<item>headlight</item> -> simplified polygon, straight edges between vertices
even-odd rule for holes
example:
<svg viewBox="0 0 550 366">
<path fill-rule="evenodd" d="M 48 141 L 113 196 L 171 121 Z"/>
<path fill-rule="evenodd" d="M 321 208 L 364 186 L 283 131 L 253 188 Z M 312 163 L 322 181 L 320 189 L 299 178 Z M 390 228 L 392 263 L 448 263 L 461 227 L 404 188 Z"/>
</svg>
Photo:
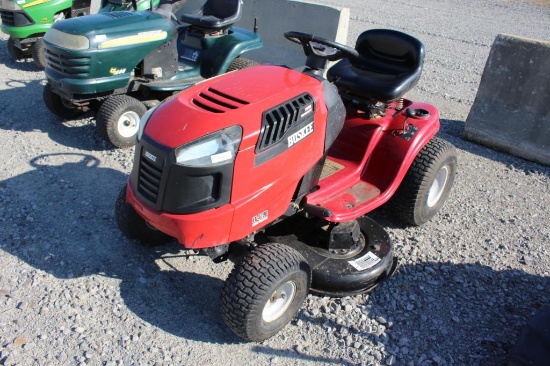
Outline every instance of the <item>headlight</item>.
<svg viewBox="0 0 550 366">
<path fill-rule="evenodd" d="M 153 113 L 160 104 L 157 104 L 157 105 L 148 110 L 141 118 L 140 120 L 139 129 L 137 136 L 137 141 L 139 142 L 140 141 L 147 123 Z"/>
<path fill-rule="evenodd" d="M 236 125 L 213 133 L 191 142 L 176 149 L 176 159 L 178 164 L 194 167 L 206 167 L 230 161 L 235 159 L 242 136 L 242 128 Z"/>
<path fill-rule="evenodd" d="M 54 28 L 50 28 L 45 34 L 43 39 L 49 43 L 62 48 L 74 50 L 84 50 L 89 49 L 90 43 L 88 38 L 84 36 L 71 34 L 60 31 Z"/>
<path fill-rule="evenodd" d="M 17 11 L 22 9 L 15 1 L 7 0 L 0 0 L 0 9 L 12 11 Z"/>
</svg>

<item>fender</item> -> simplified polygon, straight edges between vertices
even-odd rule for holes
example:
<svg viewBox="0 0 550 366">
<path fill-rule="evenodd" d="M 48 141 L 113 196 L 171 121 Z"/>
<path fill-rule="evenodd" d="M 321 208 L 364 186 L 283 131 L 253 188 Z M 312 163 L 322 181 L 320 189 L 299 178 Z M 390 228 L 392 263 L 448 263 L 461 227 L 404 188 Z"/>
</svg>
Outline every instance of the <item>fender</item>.
<svg viewBox="0 0 550 366">
<path fill-rule="evenodd" d="M 210 60 L 201 64 L 201 73 L 202 77 L 207 78 L 226 72 L 231 62 L 245 52 L 256 49 L 261 48 L 263 44 L 260 35 L 251 31 L 237 27 L 232 27 L 228 36 L 213 38 L 206 38 L 203 40 L 204 60 Z"/>
<path fill-rule="evenodd" d="M 377 178 L 374 181 L 381 191 L 380 197 L 372 202 L 377 206 L 384 204 L 391 198 L 398 188 L 417 155 L 422 149 L 436 134 L 440 127 L 439 116 L 437 109 L 430 105 L 422 103 L 414 103 L 409 107 L 416 108 L 420 108 L 430 111 L 430 116 L 426 119 L 409 119 L 408 122 L 419 129 L 409 141 L 395 135 L 393 128 L 396 126 L 391 126 L 392 129 L 385 130 L 379 142 L 374 149 L 365 168 L 363 175 Z M 391 150 L 391 154 L 387 153 Z"/>
<path fill-rule="evenodd" d="M 439 115 L 437 109 L 431 105 L 407 101 L 406 106 L 411 108 L 424 109 L 430 113 L 427 118 L 415 117 L 407 120 L 407 126 L 414 126 L 414 133 L 407 135 L 401 135 L 406 116 L 405 109 L 392 115 L 388 113 L 385 117 L 371 119 L 369 123 L 365 123 L 364 118 L 357 114 L 352 114 L 348 116 L 341 134 L 335 142 L 335 149 L 330 149 L 326 160 L 338 161 L 339 157 L 344 157 L 343 164 L 347 167 L 319 182 L 320 189 L 307 195 L 306 200 L 307 204 L 321 206 L 329 209 L 331 215 L 323 218 L 333 222 L 339 222 L 348 221 L 363 215 L 384 204 L 389 200 L 398 188 L 416 157 L 422 148 L 437 132 L 439 128 Z M 325 197 L 337 197 L 341 194 L 355 194 L 349 191 L 350 187 L 357 187 L 364 197 L 357 197 L 357 205 L 343 209 L 338 204 L 338 199 L 326 202 Z M 353 158 L 357 156 L 362 156 L 361 160 Z M 367 200 L 364 194 L 369 196 Z"/>
</svg>

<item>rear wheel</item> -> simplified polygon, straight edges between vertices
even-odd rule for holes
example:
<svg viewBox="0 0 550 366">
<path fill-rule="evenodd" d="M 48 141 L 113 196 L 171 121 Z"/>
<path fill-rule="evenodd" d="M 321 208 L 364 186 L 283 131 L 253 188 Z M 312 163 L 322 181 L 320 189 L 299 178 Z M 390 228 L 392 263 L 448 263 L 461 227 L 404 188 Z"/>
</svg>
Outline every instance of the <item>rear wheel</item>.
<svg viewBox="0 0 550 366">
<path fill-rule="evenodd" d="M 164 244 L 172 240 L 172 237 L 160 231 L 149 226 L 143 218 L 139 216 L 132 206 L 126 202 L 127 187 L 125 186 L 120 192 L 115 205 L 115 219 L 118 226 L 126 237 L 135 241 L 142 245 L 149 246 L 154 246 Z"/>
<path fill-rule="evenodd" d="M 235 71 L 238 70 L 243 69 L 254 66 L 259 65 L 259 63 L 255 61 L 248 59 L 239 57 L 235 59 L 231 62 L 231 63 L 227 70 L 227 72 Z"/>
<path fill-rule="evenodd" d="M 98 133 L 113 145 L 118 148 L 127 148 L 135 145 L 141 117 L 146 113 L 147 109 L 143 103 L 136 99 L 127 95 L 115 95 L 107 99 L 101 106 L 98 111 L 96 120 Z"/>
<path fill-rule="evenodd" d="M 311 273 L 309 265 L 302 255 L 294 249 L 285 245 L 276 243 L 268 243 L 255 248 L 238 263 L 228 277 L 222 290 L 220 305 L 222 315 L 228 325 L 238 336 L 251 341 L 261 341 L 271 337 L 283 328 L 295 315 L 302 305 L 308 293 L 311 279 Z"/>
<path fill-rule="evenodd" d="M 448 197 L 452 188 L 457 167 L 457 157 L 455 147 L 450 143 L 440 138 L 434 137 L 429 142 L 418 154 L 397 191 L 387 205 L 396 217 L 411 225 L 421 225 L 434 217 L 441 208 Z"/>
<path fill-rule="evenodd" d="M 32 52 L 32 57 L 34 61 L 34 62 L 41 70 L 45 69 L 46 65 L 46 60 L 44 52 L 44 46 L 42 40 L 42 38 L 40 38 L 31 46 Z"/>
<path fill-rule="evenodd" d="M 72 119 L 77 117 L 85 113 L 80 109 L 76 107 L 69 101 L 63 98 L 57 94 L 53 92 L 51 86 L 48 84 L 46 84 L 43 91 L 43 99 L 46 106 L 50 112 L 61 118 L 66 119 Z"/>
<path fill-rule="evenodd" d="M 27 50 L 22 50 L 15 46 L 15 42 L 13 38 L 9 36 L 7 43 L 7 49 L 8 53 L 12 60 L 19 60 L 27 58 L 31 56 L 31 52 L 28 48 Z"/>
</svg>

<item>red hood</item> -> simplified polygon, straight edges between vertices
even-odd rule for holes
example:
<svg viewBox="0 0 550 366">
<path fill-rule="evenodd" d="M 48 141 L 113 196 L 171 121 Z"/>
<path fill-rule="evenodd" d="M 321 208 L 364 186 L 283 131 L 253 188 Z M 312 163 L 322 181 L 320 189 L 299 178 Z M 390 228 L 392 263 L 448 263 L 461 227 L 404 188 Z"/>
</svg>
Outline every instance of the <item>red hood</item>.
<svg viewBox="0 0 550 366">
<path fill-rule="evenodd" d="M 260 130 L 263 112 L 271 107 L 286 101 L 304 92 L 308 92 L 315 96 L 322 92 L 322 87 L 319 81 L 300 72 L 278 66 L 256 66 L 216 77 L 195 85 L 181 92 L 174 98 L 160 105 L 151 117 L 145 129 L 147 135 L 163 145 L 171 148 L 175 148 L 212 132 L 234 125 L 241 125 L 243 129 L 243 141 L 241 145 L 241 150 L 255 144 Z"/>
</svg>

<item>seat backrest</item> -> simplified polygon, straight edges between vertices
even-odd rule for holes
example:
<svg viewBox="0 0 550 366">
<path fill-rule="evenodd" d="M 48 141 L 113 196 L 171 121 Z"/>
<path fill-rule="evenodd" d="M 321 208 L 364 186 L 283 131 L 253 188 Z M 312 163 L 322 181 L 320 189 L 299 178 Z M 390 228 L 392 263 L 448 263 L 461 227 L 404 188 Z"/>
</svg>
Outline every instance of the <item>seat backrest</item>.
<svg viewBox="0 0 550 366">
<path fill-rule="evenodd" d="M 217 30 L 222 29 L 226 29 L 238 21 L 242 14 L 242 0 L 206 0 L 203 6 L 199 9 L 190 13 L 182 14 L 179 18 L 184 22 L 201 28 Z"/>
<path fill-rule="evenodd" d="M 241 8 L 241 0 L 207 0 L 204 6 L 203 11 L 203 16 L 211 16 L 220 19 L 232 18 L 238 15 L 240 18 Z"/>
<path fill-rule="evenodd" d="M 350 59 L 351 64 L 357 68 L 385 74 L 398 75 L 409 73 L 414 73 L 422 68 L 425 55 L 425 49 L 423 43 L 417 39 L 407 34 L 393 30 L 387 29 L 372 29 L 364 32 L 358 37 L 355 48 L 359 52 L 360 57 L 356 59 Z"/>
<path fill-rule="evenodd" d="M 374 29 L 363 32 L 358 38 L 355 47 L 360 57 L 346 58 L 341 60 L 327 71 L 327 78 L 338 86 L 339 90 L 352 94 L 365 100 L 370 100 L 386 102 L 396 100 L 401 97 L 415 86 L 421 76 L 425 54 L 425 49 L 423 43 L 414 37 L 398 31 L 387 29 Z"/>
</svg>

